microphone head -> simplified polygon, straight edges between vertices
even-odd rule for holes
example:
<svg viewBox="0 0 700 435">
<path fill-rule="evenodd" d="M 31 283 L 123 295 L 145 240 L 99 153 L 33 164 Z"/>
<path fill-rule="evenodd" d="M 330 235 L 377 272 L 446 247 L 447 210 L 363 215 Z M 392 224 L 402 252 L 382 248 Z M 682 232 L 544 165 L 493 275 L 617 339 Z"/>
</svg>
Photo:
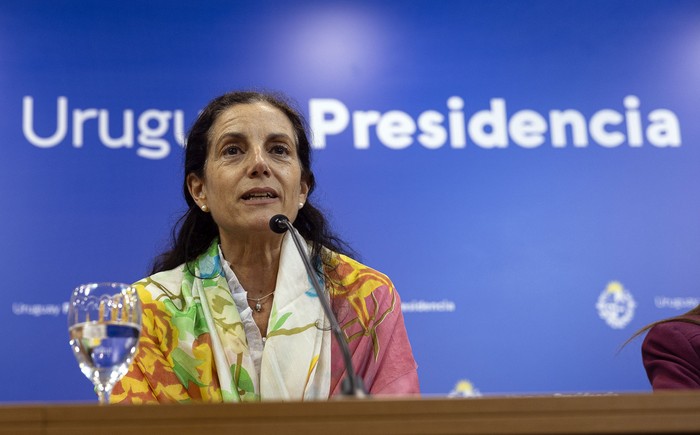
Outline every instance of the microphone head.
<svg viewBox="0 0 700 435">
<path fill-rule="evenodd" d="M 279 234 L 286 232 L 288 228 L 286 224 L 290 221 L 286 216 L 281 214 L 277 214 L 270 219 L 269 224 L 272 231 Z"/>
</svg>

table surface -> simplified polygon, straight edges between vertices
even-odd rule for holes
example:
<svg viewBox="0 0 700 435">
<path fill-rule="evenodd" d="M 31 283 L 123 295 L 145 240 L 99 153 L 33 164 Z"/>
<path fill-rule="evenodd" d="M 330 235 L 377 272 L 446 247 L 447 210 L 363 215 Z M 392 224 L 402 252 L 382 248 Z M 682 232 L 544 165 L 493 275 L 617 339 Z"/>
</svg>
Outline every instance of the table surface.
<svg viewBox="0 0 700 435">
<path fill-rule="evenodd" d="M 663 392 L 665 393 L 489 397 L 450 399 L 444 398 L 371 398 L 362 400 L 344 399 L 321 402 L 274 402 L 235 404 L 186 404 L 127 406 L 123 405 L 101 406 L 94 404 L 9 404 L 0 406 L 0 435 L 21 434 L 41 434 L 64 435 L 135 433 L 145 431 L 150 434 L 212 435 L 236 433 L 265 434 L 409 434 L 607 434 L 700 433 L 700 392 Z"/>
</svg>

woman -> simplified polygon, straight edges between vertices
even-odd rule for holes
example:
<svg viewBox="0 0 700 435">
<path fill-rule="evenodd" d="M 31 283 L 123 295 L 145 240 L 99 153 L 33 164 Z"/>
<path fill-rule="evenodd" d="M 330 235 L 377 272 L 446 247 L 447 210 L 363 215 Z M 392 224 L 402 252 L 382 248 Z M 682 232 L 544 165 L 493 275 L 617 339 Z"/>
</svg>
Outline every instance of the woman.
<svg viewBox="0 0 700 435">
<path fill-rule="evenodd" d="M 325 316 L 289 234 L 281 235 L 270 230 L 269 219 L 276 214 L 285 214 L 308 243 L 309 250 L 349 344 L 355 368 L 370 394 L 418 394 L 416 366 L 405 330 L 398 294 L 387 277 L 343 255 L 342 244 L 330 231 L 323 215 L 309 201 L 315 185 L 310 165 L 310 146 L 303 120 L 281 97 L 253 92 L 233 92 L 212 100 L 195 122 L 188 136 L 185 159 L 184 195 L 189 208 L 174 235 L 173 248 L 157 259 L 152 276 L 136 283 L 144 309 L 139 351 L 129 371 L 112 391 L 112 402 L 142 403 L 149 402 L 289 400 L 323 399 L 340 392 L 344 369 L 339 347 L 332 340 Z"/>
<path fill-rule="evenodd" d="M 653 323 L 641 331 L 649 330 L 642 345 L 642 359 L 649 379 L 654 390 L 671 389 L 700 389 L 700 304 L 696 307 L 683 315 Z"/>
</svg>

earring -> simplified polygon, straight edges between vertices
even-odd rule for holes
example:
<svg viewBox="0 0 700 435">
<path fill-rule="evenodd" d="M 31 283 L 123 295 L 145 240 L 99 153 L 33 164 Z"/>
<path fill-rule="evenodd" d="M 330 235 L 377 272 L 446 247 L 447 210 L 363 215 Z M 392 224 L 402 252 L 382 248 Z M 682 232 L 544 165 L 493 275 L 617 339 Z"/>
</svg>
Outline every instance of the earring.
<svg viewBox="0 0 700 435">
<path fill-rule="evenodd" d="M 300 202 L 299 205 L 299 209 L 303 208 L 304 204 L 304 202 Z"/>
<path fill-rule="evenodd" d="M 208 212 L 208 207 L 206 205 L 202 205 L 201 208 L 203 212 Z"/>
</svg>

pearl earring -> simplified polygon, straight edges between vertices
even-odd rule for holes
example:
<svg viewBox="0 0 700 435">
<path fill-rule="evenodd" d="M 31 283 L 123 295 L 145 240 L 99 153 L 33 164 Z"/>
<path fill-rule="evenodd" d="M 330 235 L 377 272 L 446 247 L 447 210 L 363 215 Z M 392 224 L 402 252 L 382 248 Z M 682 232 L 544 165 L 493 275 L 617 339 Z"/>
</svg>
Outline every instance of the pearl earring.
<svg viewBox="0 0 700 435">
<path fill-rule="evenodd" d="M 299 204 L 299 209 L 303 208 L 304 204 L 305 203 L 301 202 Z"/>
<path fill-rule="evenodd" d="M 203 212 L 207 212 L 208 211 L 208 207 L 206 205 L 202 205 L 201 208 Z"/>
</svg>

